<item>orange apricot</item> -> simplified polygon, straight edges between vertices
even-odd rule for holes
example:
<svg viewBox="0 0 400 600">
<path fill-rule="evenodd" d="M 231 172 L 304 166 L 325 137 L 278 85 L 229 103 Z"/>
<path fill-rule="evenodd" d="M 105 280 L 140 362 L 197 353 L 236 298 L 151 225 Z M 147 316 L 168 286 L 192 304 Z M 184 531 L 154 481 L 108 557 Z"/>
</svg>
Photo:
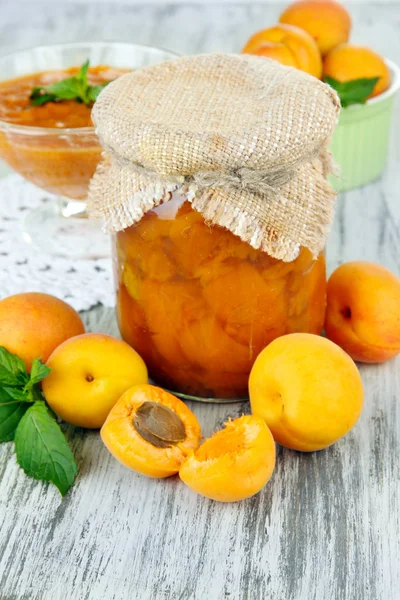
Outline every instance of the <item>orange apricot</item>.
<svg viewBox="0 0 400 600">
<path fill-rule="evenodd" d="M 252 413 L 263 418 L 270 429 L 276 442 L 289 448 L 302 451 L 310 451 L 319 450 L 332 444 L 347 433 L 356 423 L 361 413 L 363 402 L 363 388 L 360 375 L 352 359 L 338 346 L 329 340 L 316 335 L 299 333 L 286 335 L 273 341 L 256 359 L 249 378 L 249 391 Z"/>
<path fill-rule="evenodd" d="M 388 360 L 400 353 L 400 278 L 382 266 L 370 262 L 354 261 L 343 264 L 334 271 L 328 280 L 327 293 L 327 309 L 325 323 L 325 329 L 327 337 L 340 346 L 356 361 L 371 363 L 380 363 Z"/>
<path fill-rule="evenodd" d="M 101 430 L 101 439 L 114 457 L 130 469 L 153 478 L 161 478 L 168 477 L 177 473 L 182 463 L 191 451 L 196 450 L 200 444 L 201 434 L 200 426 L 195 416 L 183 402 L 171 394 L 157 387 L 149 385 L 138 385 L 126 391 L 111 410 Z"/>
<path fill-rule="evenodd" d="M 259 492 L 269 480 L 273 472 L 275 464 L 275 445 L 271 433 L 263 420 L 257 416 L 247 415 L 225 423 L 225 428 L 215 433 L 202 444 L 199 449 L 191 453 L 182 464 L 179 471 L 179 475 L 183 482 L 196 492 L 208 498 L 223 502 L 233 502 L 245 499 Z"/>
<path fill-rule="evenodd" d="M 325 58 L 323 65 L 323 73 L 324 77 L 329 77 L 341 82 L 346 82 L 363 78 L 379 78 L 368 98 L 372 98 L 384 92 L 389 88 L 391 80 L 390 70 L 383 58 L 378 54 L 372 50 L 366 47 L 349 44 L 341 44 L 329 52 Z"/>
<path fill-rule="evenodd" d="M 287 66 L 295 67 L 321 79 L 322 71 L 322 63 L 320 54 L 317 46 L 314 40 L 307 32 L 300 28 L 293 25 L 284 24 L 280 24 L 260 31 L 251 36 L 242 51 L 244 53 L 255 54 L 276 60 Z"/>
<path fill-rule="evenodd" d="M 56 347 L 69 338 L 82 334 L 85 330 L 84 325 L 79 315 L 70 305 L 55 297 L 47 294 L 33 292 L 31 293 L 23 293 L 7 297 L 0 301 L 0 346 L 4 346 L 8 351 L 19 356 L 25 363 L 28 371 L 30 371 L 33 359 L 39 358 L 45 363 Z"/>
<path fill-rule="evenodd" d="M 67 422 L 77 426 L 88 428 L 101 428 L 110 410 L 125 391 L 134 385 L 147 382 L 147 369 L 145 363 L 136 351 L 122 340 L 104 334 L 90 333 L 71 338 L 56 348 L 47 361 L 47 365 L 52 371 L 42 382 L 43 392 L 48 403 L 57 415 Z"/>
<path fill-rule="evenodd" d="M 341 4 L 333 0 L 299 0 L 289 5 L 280 16 L 279 22 L 299 27 L 306 31 L 315 41 L 320 51 L 323 56 L 335 47 L 340 44 L 348 41 L 352 24 L 350 15 L 345 7 Z"/>
</svg>

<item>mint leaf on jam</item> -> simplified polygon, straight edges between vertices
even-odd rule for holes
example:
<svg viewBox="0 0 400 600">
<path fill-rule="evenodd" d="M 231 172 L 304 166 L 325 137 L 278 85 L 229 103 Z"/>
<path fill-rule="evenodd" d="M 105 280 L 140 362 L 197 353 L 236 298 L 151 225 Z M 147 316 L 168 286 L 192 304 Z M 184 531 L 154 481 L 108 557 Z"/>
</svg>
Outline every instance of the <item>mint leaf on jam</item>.
<svg viewBox="0 0 400 600">
<path fill-rule="evenodd" d="M 74 100 L 78 102 L 83 103 L 88 106 L 95 102 L 99 94 L 109 82 L 105 82 L 102 84 L 93 86 L 89 85 L 87 77 L 89 66 L 89 59 L 81 67 L 76 76 L 69 77 L 43 87 L 38 87 L 34 88 L 30 96 L 31 104 L 37 106 L 45 104 L 49 102 L 57 102 L 65 100 Z"/>
<path fill-rule="evenodd" d="M 30 406 L 19 422 L 14 438 L 17 461 L 26 474 L 36 479 L 53 483 L 59 490 L 63 497 L 72 485 L 74 481 L 78 471 L 74 458 L 66 440 L 60 428 L 44 402 L 39 401 Z"/>
<path fill-rule="evenodd" d="M 333 78 L 325 76 L 324 80 L 328 84 L 338 93 L 342 107 L 345 108 L 354 104 L 364 104 L 372 92 L 380 77 L 368 78 L 362 78 L 344 82 L 340 82 Z"/>
<path fill-rule="evenodd" d="M 68 490 L 77 475 L 77 466 L 64 436 L 56 420 L 56 416 L 47 405 L 38 383 L 50 373 L 50 369 L 38 359 L 33 360 L 30 375 L 26 370 L 24 362 L 17 356 L 7 351 L 5 347 L 0 347 L 0 442 L 8 442 L 14 440 L 18 462 L 28 476 L 54 483 L 63 496 Z"/>
</svg>

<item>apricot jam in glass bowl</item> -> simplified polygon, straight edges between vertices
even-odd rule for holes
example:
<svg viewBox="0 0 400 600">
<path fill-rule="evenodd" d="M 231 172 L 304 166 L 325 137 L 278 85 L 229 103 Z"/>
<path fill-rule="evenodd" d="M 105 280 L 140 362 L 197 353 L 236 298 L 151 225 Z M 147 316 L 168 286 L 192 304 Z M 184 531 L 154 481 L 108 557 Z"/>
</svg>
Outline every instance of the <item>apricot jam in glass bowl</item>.
<svg viewBox="0 0 400 600">
<path fill-rule="evenodd" d="M 108 244 L 97 222 L 87 220 L 85 201 L 90 180 L 100 159 L 102 150 L 90 118 L 91 106 L 75 100 L 66 100 L 49 102 L 41 106 L 32 105 L 30 96 L 34 88 L 44 86 L 77 74 L 81 65 L 89 59 L 88 84 L 97 85 L 110 81 L 131 70 L 173 58 L 174 54 L 160 49 L 132 44 L 107 42 L 103 43 L 78 43 L 39 47 L 0 57 L 0 157 L 13 169 L 26 179 L 51 194 L 51 201 L 29 213 L 25 219 L 24 230 L 25 238 L 50 254 L 59 254 L 74 257 L 95 257 L 109 255 Z"/>
<path fill-rule="evenodd" d="M 114 270 L 117 289 L 117 316 L 122 337 L 137 350 L 146 362 L 151 377 L 158 383 L 185 398 L 218 401 L 231 401 L 247 397 L 248 376 L 255 359 L 262 349 L 277 337 L 294 332 L 322 333 L 326 303 L 326 276 L 324 254 L 313 260 L 310 252 L 303 248 L 294 262 L 283 262 L 255 249 L 224 228 L 215 225 L 211 228 L 184 197 L 174 195 L 172 199 L 145 214 L 139 223 L 117 233 L 114 239 Z"/>
</svg>

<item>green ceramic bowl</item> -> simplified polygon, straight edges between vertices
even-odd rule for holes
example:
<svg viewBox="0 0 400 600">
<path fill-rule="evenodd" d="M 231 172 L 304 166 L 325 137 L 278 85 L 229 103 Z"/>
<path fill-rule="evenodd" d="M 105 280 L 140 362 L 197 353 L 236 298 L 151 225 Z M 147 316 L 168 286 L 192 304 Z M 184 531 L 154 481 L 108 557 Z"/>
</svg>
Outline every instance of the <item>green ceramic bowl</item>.
<svg viewBox="0 0 400 600">
<path fill-rule="evenodd" d="M 331 149 L 334 158 L 339 167 L 339 175 L 331 178 L 334 187 L 338 192 L 352 189 L 369 183 L 378 178 L 383 172 L 387 158 L 392 111 L 395 96 L 400 86 L 400 70 L 393 62 L 386 60 L 392 75 L 391 86 L 386 92 L 368 101 L 363 105 L 355 105 L 342 109 L 332 140 Z"/>
</svg>

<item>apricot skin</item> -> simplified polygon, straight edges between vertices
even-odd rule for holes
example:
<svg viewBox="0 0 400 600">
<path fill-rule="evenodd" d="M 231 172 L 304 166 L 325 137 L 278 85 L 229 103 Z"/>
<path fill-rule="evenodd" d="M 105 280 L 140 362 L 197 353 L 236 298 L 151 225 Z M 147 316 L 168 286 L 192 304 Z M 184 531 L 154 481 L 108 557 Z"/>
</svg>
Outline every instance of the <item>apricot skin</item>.
<svg viewBox="0 0 400 600">
<path fill-rule="evenodd" d="M 350 15 L 343 5 L 333 0 L 300 0 L 289 5 L 281 15 L 279 21 L 283 23 L 297 26 L 308 32 L 315 41 L 323 57 L 335 47 L 340 44 L 348 41 L 352 24 Z"/>
<path fill-rule="evenodd" d="M 83 334 L 85 330 L 84 325 L 79 315 L 73 308 L 63 301 L 51 295 L 34 292 L 10 296 L 0 301 L 0 346 L 4 346 L 8 351 L 19 356 L 25 363 L 28 371 L 30 371 L 33 359 L 38 358 L 45 362 L 56 347 L 69 338 L 78 335 Z"/>
<path fill-rule="evenodd" d="M 324 77 L 327 76 L 335 79 L 340 82 L 345 82 L 362 78 L 369 78 L 380 77 L 374 87 L 372 92 L 368 98 L 372 98 L 384 92 L 389 88 L 391 79 L 390 71 L 383 58 L 378 54 L 372 50 L 366 47 L 349 44 L 341 44 L 328 53 L 324 60 L 323 67 L 323 71 Z"/>
<path fill-rule="evenodd" d="M 249 392 L 252 412 L 264 419 L 277 443 L 295 450 L 308 451 L 320 450 L 332 444 L 347 433 L 357 421 L 361 413 L 363 402 L 363 388 L 361 378 L 353 361 L 341 348 L 329 340 L 315 335 L 298 333 L 284 336 L 273 341 L 257 358 L 249 378 Z"/>
<path fill-rule="evenodd" d="M 292 25 L 284 24 L 280 24 L 273 27 L 256 32 L 248 41 L 242 51 L 244 53 L 254 54 L 273 59 L 287 66 L 295 67 L 321 79 L 322 71 L 322 63 L 320 54 L 317 46 L 315 42 L 307 32 L 300 28 Z"/>
<path fill-rule="evenodd" d="M 158 387 L 149 385 L 140 385 L 131 388 L 124 393 L 110 412 L 101 430 L 101 437 L 103 442 L 114 457 L 127 467 L 137 472 L 152 478 L 165 478 L 177 473 L 185 457 L 199 446 L 201 437 L 201 428 L 195 416 L 185 404 L 179 399 Z M 186 439 L 174 446 L 163 448 L 156 447 L 141 437 L 133 425 L 133 419 L 137 410 L 145 402 L 158 402 L 174 411 L 182 421 L 186 432 Z"/>
<path fill-rule="evenodd" d="M 194 491 L 208 498 L 222 502 L 233 502 L 245 499 L 259 492 L 269 480 L 273 472 L 275 464 L 275 444 L 271 433 L 262 418 L 252 415 L 246 415 L 225 424 L 225 428 L 206 440 L 198 450 L 190 454 L 188 458 L 184 461 L 179 471 L 180 477 L 184 483 Z"/>
<path fill-rule="evenodd" d="M 48 403 L 57 415 L 67 422 L 77 426 L 88 428 L 100 428 L 105 421 L 110 410 L 125 391 L 134 385 L 147 382 L 147 372 L 146 365 L 136 351 L 123 341 L 107 335 L 90 333 L 67 340 L 54 351 L 47 362 L 52 371 L 43 382 L 43 392 Z"/>
<path fill-rule="evenodd" d="M 327 307 L 325 325 L 326 336 L 340 346 L 356 361 L 370 363 L 379 363 L 387 361 L 400 353 L 400 279 L 388 270 L 381 266 L 373 263 L 361 261 L 354 261 L 342 265 L 334 271 L 329 279 L 327 289 Z"/>
</svg>

